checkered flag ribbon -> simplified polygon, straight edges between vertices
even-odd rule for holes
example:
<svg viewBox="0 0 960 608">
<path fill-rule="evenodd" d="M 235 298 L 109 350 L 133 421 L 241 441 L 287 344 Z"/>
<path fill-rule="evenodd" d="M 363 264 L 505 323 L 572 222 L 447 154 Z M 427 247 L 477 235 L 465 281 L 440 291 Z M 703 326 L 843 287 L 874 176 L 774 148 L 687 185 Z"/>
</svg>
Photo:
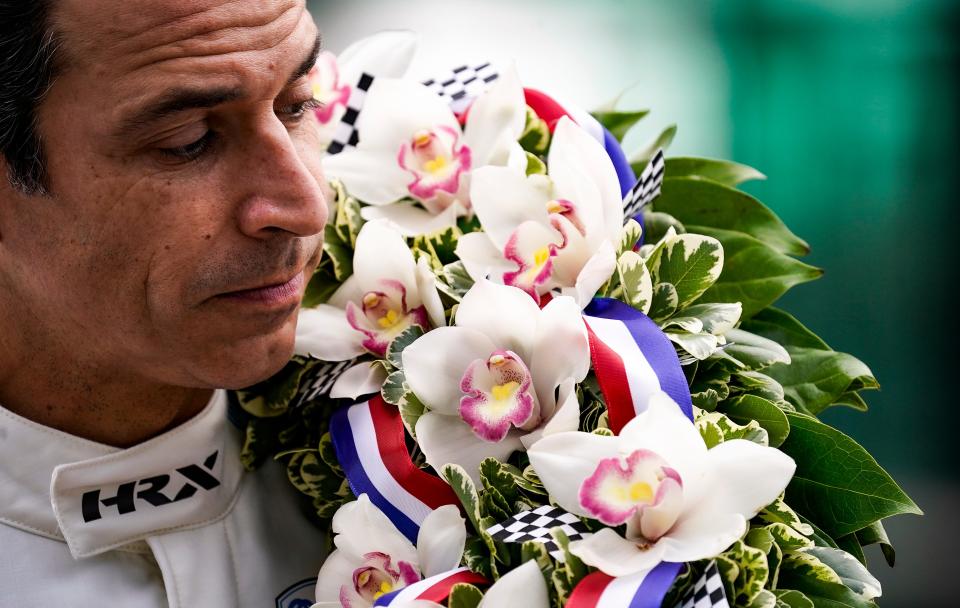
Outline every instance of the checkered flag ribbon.
<svg viewBox="0 0 960 608">
<path fill-rule="evenodd" d="M 448 74 L 439 78 L 431 78 L 421 83 L 442 97 L 449 101 L 452 110 L 456 113 L 464 111 L 469 104 L 471 100 L 486 90 L 491 83 L 497 79 L 499 75 L 490 62 L 474 66 L 463 65 L 454 69 Z"/>
<path fill-rule="evenodd" d="M 682 600 L 674 608 L 730 608 L 724 590 L 720 574 L 715 561 L 711 561 L 703 575 L 688 591 Z"/>
<path fill-rule="evenodd" d="M 637 215 L 644 206 L 648 204 L 659 195 L 664 175 L 665 163 L 662 149 L 660 149 L 643 170 L 636 183 L 623 198 L 624 208 L 624 217 L 625 221 Z"/>
<path fill-rule="evenodd" d="M 577 516 L 557 507 L 546 505 L 530 511 L 524 511 L 510 518 L 487 529 L 488 533 L 495 539 L 507 543 L 522 543 L 528 541 L 532 541 L 544 544 L 548 552 L 556 559 L 563 561 L 563 553 L 550 534 L 551 528 L 560 527 L 571 541 L 582 539 L 591 534 L 581 520 Z"/>
<path fill-rule="evenodd" d="M 301 380 L 299 390 L 293 401 L 294 407 L 298 407 L 328 394 L 336 380 L 348 369 L 358 362 L 354 360 L 335 362 L 320 362 L 312 367 Z"/>
<path fill-rule="evenodd" d="M 327 149 L 328 154 L 336 154 L 348 147 L 355 147 L 359 140 L 356 123 L 362 109 L 365 98 L 374 80 L 373 76 L 367 73 L 362 73 L 356 85 L 351 88 L 350 96 L 346 105 L 346 110 L 335 130 L 332 140 Z"/>
</svg>

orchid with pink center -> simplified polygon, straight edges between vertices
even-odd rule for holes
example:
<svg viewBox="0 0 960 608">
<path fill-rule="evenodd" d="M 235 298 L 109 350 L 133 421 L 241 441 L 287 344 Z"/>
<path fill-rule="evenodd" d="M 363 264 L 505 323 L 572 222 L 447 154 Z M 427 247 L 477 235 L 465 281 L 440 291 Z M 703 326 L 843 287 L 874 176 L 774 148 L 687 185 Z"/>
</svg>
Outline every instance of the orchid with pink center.
<svg viewBox="0 0 960 608">
<path fill-rule="evenodd" d="M 615 247 L 619 240 L 623 222 L 622 201 L 616 172 L 602 146 L 585 131 L 568 118 L 562 118 L 557 124 L 548 155 L 548 176 L 529 175 L 508 167 L 489 167 L 477 169 L 472 176 L 470 198 L 483 230 L 461 236 L 456 251 L 473 280 L 486 278 L 523 289 L 538 301 L 541 295 L 556 289 L 575 298 L 584 308 L 615 269 Z"/>
<path fill-rule="evenodd" d="M 443 308 L 437 289 L 435 276 L 424 258 L 417 264 L 404 238 L 384 220 L 367 222 L 358 234 L 353 261 L 354 273 L 338 289 L 325 304 L 300 311 L 295 350 L 298 354 L 309 355 L 325 361 L 345 361 L 367 353 L 383 359 L 391 341 L 403 331 L 413 325 L 418 325 L 425 330 L 445 324 Z M 338 380 L 331 395 L 335 397 L 354 397 L 379 390 L 383 379 L 382 367 L 362 363 L 347 371 Z"/>
<path fill-rule="evenodd" d="M 610 527 L 570 544 L 571 552 L 587 563 L 614 577 L 646 572 L 662 561 L 687 562 L 717 556 L 745 533 L 748 520 L 782 493 L 795 471 L 795 462 L 781 451 L 744 440 L 728 440 L 708 450 L 697 429 L 666 394 L 661 392 L 650 399 L 648 409 L 624 426 L 619 436 L 604 436 L 580 432 L 559 433 L 541 439 L 527 450 L 532 465 L 553 500 L 569 512 L 598 520 L 611 527 L 626 524 L 624 537 Z"/>
<path fill-rule="evenodd" d="M 366 608 L 373 605 L 378 597 L 428 577 L 456 568 L 460 563 L 466 538 L 464 521 L 455 505 L 446 505 L 431 512 L 422 523 L 416 548 L 363 493 L 357 500 L 341 507 L 333 517 L 332 528 L 336 550 L 329 555 L 319 573 L 316 590 L 317 604 L 337 605 L 346 608 Z"/>
<path fill-rule="evenodd" d="M 456 312 L 455 326 L 438 328 L 423 335 L 402 351 L 403 372 L 410 389 L 430 410 L 420 417 L 415 428 L 418 443 L 430 465 L 438 469 L 449 462 L 459 464 L 476 478 L 480 461 L 489 456 L 505 461 L 511 453 L 547 434 L 576 429 L 579 422 L 579 405 L 573 386 L 585 377 L 589 369 L 589 346 L 579 307 L 570 297 L 557 297 L 541 310 L 523 291 L 481 279 L 466 293 Z"/>
<path fill-rule="evenodd" d="M 525 168 L 526 158 L 517 141 L 525 125 L 525 107 L 522 88 L 515 70 L 506 70 L 494 85 L 473 103 L 463 130 L 448 103 L 422 84 L 410 81 L 386 78 L 376 78 L 365 98 L 363 109 L 356 122 L 360 143 L 355 147 L 324 159 L 325 174 L 343 182 L 350 194 L 368 205 L 362 212 L 366 219 L 382 218 L 390 220 L 407 237 L 428 233 L 456 224 L 456 218 L 470 212 L 469 177 L 472 170 L 489 165 L 512 165 Z"/>
</svg>

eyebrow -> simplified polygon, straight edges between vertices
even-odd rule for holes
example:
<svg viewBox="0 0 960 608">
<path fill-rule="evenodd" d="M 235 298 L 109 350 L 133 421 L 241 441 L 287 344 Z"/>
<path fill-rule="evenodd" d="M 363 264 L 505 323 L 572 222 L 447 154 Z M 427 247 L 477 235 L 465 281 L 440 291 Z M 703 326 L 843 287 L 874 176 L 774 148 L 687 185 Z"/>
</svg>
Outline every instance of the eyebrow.
<svg viewBox="0 0 960 608">
<path fill-rule="evenodd" d="M 219 88 L 209 89 L 185 88 L 174 88 L 122 123 L 117 132 L 118 137 L 125 138 L 145 127 L 167 117 L 183 111 L 210 108 L 242 98 L 246 93 L 239 87 Z M 307 57 L 291 74 L 287 81 L 287 86 L 306 75 L 315 65 L 322 46 L 321 35 L 318 33 Z"/>
</svg>

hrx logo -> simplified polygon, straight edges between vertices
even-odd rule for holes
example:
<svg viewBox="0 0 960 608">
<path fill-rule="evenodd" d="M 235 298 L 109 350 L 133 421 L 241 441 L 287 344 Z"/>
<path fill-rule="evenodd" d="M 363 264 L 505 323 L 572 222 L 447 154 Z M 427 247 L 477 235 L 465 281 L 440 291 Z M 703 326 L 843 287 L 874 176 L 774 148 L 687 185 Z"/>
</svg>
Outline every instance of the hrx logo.
<svg viewBox="0 0 960 608">
<path fill-rule="evenodd" d="M 115 507 L 120 515 L 135 512 L 138 504 L 144 502 L 154 507 L 159 507 L 193 497 L 201 489 L 208 491 L 220 485 L 220 481 L 210 473 L 216 463 L 219 451 L 215 451 L 203 461 L 202 465 L 192 464 L 175 470 L 185 481 L 172 497 L 162 491 L 171 483 L 171 475 L 165 474 L 120 484 L 114 496 L 100 499 L 101 489 L 86 491 L 82 497 L 82 513 L 85 524 L 102 518 L 100 506 Z"/>
</svg>

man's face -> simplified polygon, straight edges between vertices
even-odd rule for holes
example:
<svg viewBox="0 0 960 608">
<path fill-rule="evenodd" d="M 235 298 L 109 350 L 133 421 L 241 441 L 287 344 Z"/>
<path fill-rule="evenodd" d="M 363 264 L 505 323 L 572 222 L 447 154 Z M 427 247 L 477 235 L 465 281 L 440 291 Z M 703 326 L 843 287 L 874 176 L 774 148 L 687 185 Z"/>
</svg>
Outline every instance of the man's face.
<svg viewBox="0 0 960 608">
<path fill-rule="evenodd" d="M 317 31 L 301 0 L 260 0 L 253 2 L 212 0 L 56 0 L 52 18 L 63 39 L 61 72 L 39 109 L 39 129 L 47 157 L 52 197 L 16 196 L 0 210 L 2 270 L 24 316 L 17 325 L 38 348 L 57 349 L 82 364 L 173 385 L 203 387 L 240 387 L 260 380 L 282 367 L 291 354 L 300 296 L 319 259 L 322 231 L 327 215 L 319 142 L 310 109 L 311 91 L 305 77 L 316 51 Z"/>
</svg>

